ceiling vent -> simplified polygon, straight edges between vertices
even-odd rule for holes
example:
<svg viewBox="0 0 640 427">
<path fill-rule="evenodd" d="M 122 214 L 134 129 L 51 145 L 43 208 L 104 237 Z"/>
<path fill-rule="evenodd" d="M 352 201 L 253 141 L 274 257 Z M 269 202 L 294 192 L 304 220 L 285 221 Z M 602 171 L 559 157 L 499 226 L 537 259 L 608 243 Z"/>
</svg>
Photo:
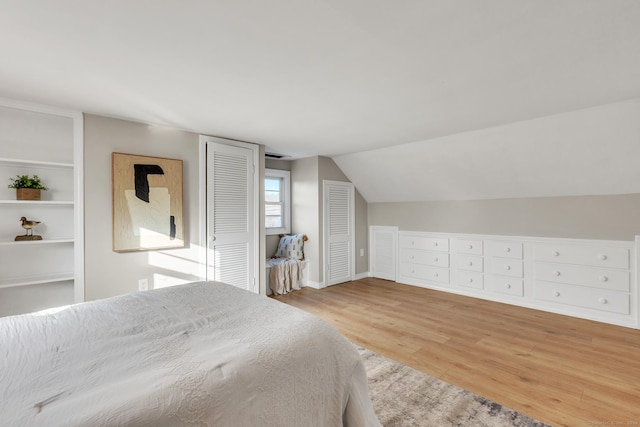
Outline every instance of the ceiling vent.
<svg viewBox="0 0 640 427">
<path fill-rule="evenodd" d="M 266 152 L 265 154 L 265 158 L 277 159 L 281 159 L 285 157 L 289 157 L 290 156 L 279 154 Z"/>
</svg>

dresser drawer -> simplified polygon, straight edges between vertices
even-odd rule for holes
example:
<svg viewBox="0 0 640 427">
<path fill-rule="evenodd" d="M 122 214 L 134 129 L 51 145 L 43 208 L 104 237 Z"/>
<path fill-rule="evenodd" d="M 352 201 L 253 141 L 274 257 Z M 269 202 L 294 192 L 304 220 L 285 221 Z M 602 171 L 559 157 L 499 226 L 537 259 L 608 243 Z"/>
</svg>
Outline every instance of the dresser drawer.
<svg viewBox="0 0 640 427">
<path fill-rule="evenodd" d="M 478 272 L 459 270 L 453 270 L 453 284 L 459 286 L 472 288 L 479 289 L 483 289 L 483 274 Z"/>
<path fill-rule="evenodd" d="M 519 260 L 503 258 L 493 257 L 490 262 L 491 262 L 491 273 L 499 275 L 521 278 L 523 277 L 523 262 Z"/>
<path fill-rule="evenodd" d="M 461 255 L 454 254 L 452 257 L 452 267 L 459 269 L 472 271 L 479 272 L 483 272 L 483 258 L 478 256 L 465 255 Z"/>
<path fill-rule="evenodd" d="M 421 236 L 401 235 L 399 238 L 399 244 L 400 248 L 407 248 L 448 252 L 449 250 L 449 240 L 446 238 L 441 238 Z"/>
<path fill-rule="evenodd" d="M 630 314 L 630 295 L 626 293 L 572 285 L 536 281 L 535 286 L 535 298 L 539 300 L 549 301 L 574 306 L 587 308 L 622 314 L 626 315 Z"/>
<path fill-rule="evenodd" d="M 534 256 L 536 261 L 542 261 L 558 263 L 564 263 L 603 267 L 628 269 L 630 264 L 630 257 L 629 250 L 625 248 L 608 246 L 576 245 L 560 245 L 536 244 L 534 251 Z"/>
<path fill-rule="evenodd" d="M 476 255 L 483 255 L 483 244 L 482 240 L 468 239 L 451 239 L 450 245 L 451 247 L 451 252 L 463 254 Z"/>
<path fill-rule="evenodd" d="M 502 258 L 523 259 L 523 245 L 521 242 L 511 241 L 501 241 L 489 240 L 485 242 L 485 255 L 489 256 L 504 257 Z"/>
<path fill-rule="evenodd" d="M 626 292 L 630 292 L 630 272 L 622 270 L 606 269 L 594 267 L 587 267 L 575 265 L 535 262 L 535 278 L 539 280 L 551 282 L 572 284 Z"/>
<path fill-rule="evenodd" d="M 449 255 L 446 253 L 409 249 L 400 249 L 400 262 L 429 265 L 430 266 L 449 267 Z"/>
<path fill-rule="evenodd" d="M 447 284 L 449 283 L 449 270 L 440 268 L 423 265 L 402 263 L 400 265 L 400 273 L 401 275 L 422 280 L 436 282 Z"/>
<path fill-rule="evenodd" d="M 492 275 L 486 275 L 485 280 L 486 288 L 493 292 L 503 294 L 518 296 L 524 296 L 524 279 L 504 276 Z"/>
</svg>

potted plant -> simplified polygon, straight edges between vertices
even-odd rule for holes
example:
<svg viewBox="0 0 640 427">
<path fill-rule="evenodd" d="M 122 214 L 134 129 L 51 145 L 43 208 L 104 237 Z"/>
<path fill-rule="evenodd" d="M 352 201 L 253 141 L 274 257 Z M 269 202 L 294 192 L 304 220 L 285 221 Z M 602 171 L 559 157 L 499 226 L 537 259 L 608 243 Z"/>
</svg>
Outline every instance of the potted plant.
<svg viewBox="0 0 640 427">
<path fill-rule="evenodd" d="M 9 178 L 12 182 L 7 187 L 16 189 L 16 194 L 17 200 L 40 200 L 42 190 L 48 190 L 48 188 L 42 183 L 40 178 L 36 174 L 29 178 L 29 175 L 17 175 L 16 178 Z"/>
</svg>

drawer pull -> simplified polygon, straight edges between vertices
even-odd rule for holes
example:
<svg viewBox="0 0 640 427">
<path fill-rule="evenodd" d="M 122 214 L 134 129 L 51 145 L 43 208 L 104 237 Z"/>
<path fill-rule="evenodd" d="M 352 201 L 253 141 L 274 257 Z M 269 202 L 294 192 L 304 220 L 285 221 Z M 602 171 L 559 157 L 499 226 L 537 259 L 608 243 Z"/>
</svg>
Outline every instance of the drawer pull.
<svg viewBox="0 0 640 427">
<path fill-rule="evenodd" d="M 511 248 L 509 247 L 505 247 L 504 250 L 504 252 L 508 252 L 507 253 L 511 251 Z"/>
<path fill-rule="evenodd" d="M 510 289 L 511 287 L 512 286 L 508 283 L 507 283 L 503 286 L 507 289 Z"/>
<path fill-rule="evenodd" d="M 434 247 L 437 247 L 438 245 L 437 241 L 436 243 L 435 241 L 433 244 Z"/>
<path fill-rule="evenodd" d="M 437 263 L 439 260 L 439 258 L 435 257 L 434 259 L 434 263 L 435 261 Z"/>
<path fill-rule="evenodd" d="M 554 270 L 553 275 L 558 276 L 560 276 L 561 273 L 559 271 L 555 271 Z"/>
<path fill-rule="evenodd" d="M 467 249 L 472 249 L 473 247 L 472 243 L 471 245 L 470 243 L 467 247 Z"/>
<path fill-rule="evenodd" d="M 598 258 L 599 260 L 603 261 L 607 260 L 607 256 L 603 254 L 599 255 Z"/>
<path fill-rule="evenodd" d="M 416 244 L 415 243 L 412 239 L 411 244 L 412 245 Z"/>
<path fill-rule="evenodd" d="M 439 273 L 434 273 L 434 277 L 439 277 Z"/>
<path fill-rule="evenodd" d="M 411 272 L 413 275 L 415 272 L 415 270 L 412 269 Z"/>
<path fill-rule="evenodd" d="M 506 266 L 505 264 L 504 269 L 508 271 L 511 270 L 511 266 L 507 265 Z"/>
<path fill-rule="evenodd" d="M 609 301 L 605 298 L 601 298 L 597 301 L 599 301 L 599 303 L 603 304 L 607 304 L 608 302 Z"/>
<path fill-rule="evenodd" d="M 599 280 L 602 282 L 606 282 L 608 281 L 608 277 L 606 276 L 601 275 L 600 277 L 599 275 Z"/>
<path fill-rule="evenodd" d="M 471 284 L 473 282 L 473 278 L 469 278 L 468 280 Z"/>
<path fill-rule="evenodd" d="M 552 296 L 558 297 L 560 296 L 560 292 L 556 291 L 555 290 L 552 294 L 554 295 Z"/>
<path fill-rule="evenodd" d="M 468 261 L 468 265 L 471 266 L 473 265 L 473 262 L 472 261 Z"/>
<path fill-rule="evenodd" d="M 557 251 L 553 251 L 552 254 L 552 255 L 557 257 L 558 256 L 561 254 Z"/>
<path fill-rule="evenodd" d="M 416 256 L 412 255 L 411 254 L 410 259 L 414 259 L 415 257 Z"/>
</svg>

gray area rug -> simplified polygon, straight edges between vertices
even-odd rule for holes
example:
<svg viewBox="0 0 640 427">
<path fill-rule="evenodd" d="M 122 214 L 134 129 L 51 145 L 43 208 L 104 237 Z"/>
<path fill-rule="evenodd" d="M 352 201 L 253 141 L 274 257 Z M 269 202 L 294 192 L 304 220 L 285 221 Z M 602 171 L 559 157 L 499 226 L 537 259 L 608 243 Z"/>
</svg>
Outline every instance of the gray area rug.
<svg viewBox="0 0 640 427">
<path fill-rule="evenodd" d="M 503 427 L 512 426 L 542 427 L 547 425 L 467 391 L 363 348 L 359 348 L 367 373 L 373 404 L 377 415 L 384 427 L 443 426 Z"/>
</svg>

